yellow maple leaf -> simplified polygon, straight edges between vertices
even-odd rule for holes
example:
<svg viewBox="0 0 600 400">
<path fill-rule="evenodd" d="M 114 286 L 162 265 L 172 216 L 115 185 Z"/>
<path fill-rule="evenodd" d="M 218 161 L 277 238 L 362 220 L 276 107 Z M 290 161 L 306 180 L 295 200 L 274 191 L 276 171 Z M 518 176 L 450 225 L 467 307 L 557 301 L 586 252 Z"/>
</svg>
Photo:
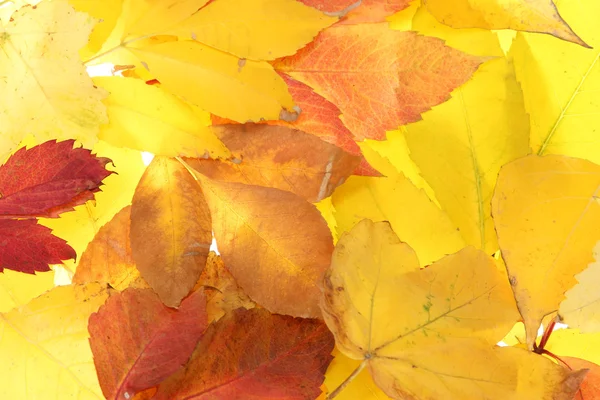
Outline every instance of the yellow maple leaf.
<svg viewBox="0 0 600 400">
<path fill-rule="evenodd" d="M 29 400 L 74 398 L 81 399 L 103 399 L 98 381 L 88 340 L 87 322 L 89 316 L 101 306 L 108 297 L 107 289 L 96 282 L 85 285 L 73 285 L 56 287 L 49 292 L 14 310 L 0 315 L 0 352 L 2 359 L 0 366 L 0 373 L 3 378 L 0 387 L 0 398 Z"/>
<path fill-rule="evenodd" d="M 446 24 L 456 28 L 512 29 L 522 31 L 546 33 L 554 36 L 583 46 L 587 46 L 583 40 L 577 36 L 561 16 L 552 1 L 548 0 L 457 0 L 450 2 L 446 0 L 423 0 L 428 9 L 437 19 Z"/>
<path fill-rule="evenodd" d="M 143 81 L 131 78 L 111 77 L 95 77 L 94 83 L 108 91 L 109 95 L 105 100 L 110 123 L 102 126 L 99 138 L 119 147 L 127 147 L 150 152 L 156 155 L 201 157 L 206 156 L 213 158 L 228 157 L 230 153 L 221 142 L 185 102 L 159 87 L 148 85 Z"/>
<path fill-rule="evenodd" d="M 560 154 L 587 159 L 600 164 L 600 143 L 598 139 L 600 104 L 597 100 L 596 92 L 600 75 L 598 64 L 600 56 L 600 26 L 597 22 L 597 17 L 600 13 L 600 2 L 593 0 L 570 1 L 564 0 L 556 2 L 564 16 L 571 24 L 594 49 L 589 49 L 542 35 L 519 33 L 513 43 L 509 56 L 513 58 L 518 81 L 523 89 L 525 105 L 531 119 L 531 148 L 537 155 Z"/>
<path fill-rule="evenodd" d="M 332 264 L 324 278 L 324 293 L 321 304 L 325 321 L 335 336 L 338 349 L 351 358 L 362 360 L 354 375 L 367 365 L 378 386 L 390 396 L 397 398 L 442 399 L 571 399 L 585 372 L 572 373 L 545 358 L 522 349 L 493 347 L 495 343 L 515 322 L 517 315 L 509 285 L 491 257 L 472 247 L 468 247 L 421 270 L 415 253 L 407 244 L 400 241 L 388 224 L 363 220 L 340 238 L 332 259 Z"/>
<path fill-rule="evenodd" d="M 555 155 L 542 157 L 531 155 L 510 163 L 502 167 L 492 202 L 492 212 L 501 250 L 519 309 L 526 327 L 528 347 L 532 349 L 542 317 L 557 310 L 566 290 L 570 289 L 576 282 L 574 275 L 584 269 L 592 260 L 591 250 L 600 237 L 598 226 L 600 222 L 600 203 L 596 200 L 600 194 L 600 166 L 585 160 Z"/>
<path fill-rule="evenodd" d="M 29 133 L 33 133 L 40 142 L 53 138 L 62 139 L 71 138 L 79 140 L 86 146 L 91 147 L 101 124 L 106 122 L 106 111 L 101 101 L 105 94 L 103 90 L 96 89 L 79 59 L 78 52 L 87 42 L 93 23 L 84 13 L 75 12 L 66 0 L 58 0 L 50 2 L 43 2 L 35 7 L 24 6 L 12 16 L 12 21 L 0 27 L 0 91 L 2 98 L 0 109 L 0 124 L 2 131 L 0 138 L 0 159 L 5 156 Z"/>
</svg>

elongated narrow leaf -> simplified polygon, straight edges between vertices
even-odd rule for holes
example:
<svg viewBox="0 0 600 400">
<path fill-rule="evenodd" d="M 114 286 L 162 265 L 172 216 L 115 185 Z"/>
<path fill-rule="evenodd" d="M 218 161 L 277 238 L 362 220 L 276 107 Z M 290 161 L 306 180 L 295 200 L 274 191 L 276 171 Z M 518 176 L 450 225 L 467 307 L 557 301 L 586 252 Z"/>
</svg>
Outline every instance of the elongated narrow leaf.
<svg viewBox="0 0 600 400">
<path fill-rule="evenodd" d="M 317 320 L 294 318 L 271 314 L 262 308 L 249 310 L 239 309 L 228 314 L 215 324 L 211 325 L 198 345 L 186 367 L 169 378 L 159 386 L 155 400 L 169 400 L 177 398 L 192 398 L 200 400 L 219 399 L 250 399 L 273 398 L 285 400 L 302 399 L 314 399 L 319 395 L 324 373 L 331 359 L 330 353 L 334 344 L 332 335 L 321 321 Z"/>
<path fill-rule="evenodd" d="M 207 326 L 206 301 L 203 290 L 197 291 L 184 300 L 178 310 L 167 308 L 151 289 L 126 289 L 125 291 L 112 295 L 97 313 L 91 315 L 89 320 L 90 344 L 103 393 L 107 399 L 115 399 L 131 398 L 137 393 L 156 385 L 185 364 Z"/>
<path fill-rule="evenodd" d="M 167 306 L 178 306 L 182 298 L 188 294 L 198 279 L 205 265 L 212 239 L 210 213 L 198 184 L 181 163 L 174 159 L 162 157 L 155 157 L 142 177 L 134 195 L 131 211 L 131 246 L 133 257 L 142 276 L 155 291 Z"/>
</svg>

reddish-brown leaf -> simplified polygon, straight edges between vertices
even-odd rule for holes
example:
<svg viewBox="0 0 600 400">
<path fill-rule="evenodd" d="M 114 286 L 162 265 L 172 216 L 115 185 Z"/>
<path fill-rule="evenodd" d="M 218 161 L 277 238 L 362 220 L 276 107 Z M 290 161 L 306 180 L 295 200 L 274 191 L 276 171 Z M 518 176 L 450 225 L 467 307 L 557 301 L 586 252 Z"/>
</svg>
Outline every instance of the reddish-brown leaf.
<svg viewBox="0 0 600 400">
<path fill-rule="evenodd" d="M 5 268 L 32 274 L 36 271 L 50 271 L 48 264 L 61 264 L 63 260 L 76 258 L 76 252 L 64 240 L 52 235 L 50 228 L 37 224 L 37 220 L 6 220 L 0 219 L 0 273 Z"/>
<path fill-rule="evenodd" d="M 72 211 L 74 207 L 94 198 L 94 193 L 100 190 L 101 181 L 113 172 L 105 169 L 106 164 L 112 161 L 106 158 L 95 157 L 90 150 L 82 148 L 73 148 L 74 140 L 68 140 L 61 142 L 52 140 L 29 149 L 21 148 L 9 158 L 5 164 L 0 167 L 0 214 L 3 218 L 10 217 L 40 217 L 57 218 L 61 212 Z"/>
<path fill-rule="evenodd" d="M 204 175 L 216 180 L 249 184 L 276 188 L 294 193 L 311 202 L 317 202 L 328 196 L 349 176 L 359 163 L 359 158 L 343 151 L 338 147 L 325 142 L 314 136 L 289 127 L 258 124 L 227 124 L 213 127 L 213 131 L 232 153 L 240 158 L 235 162 L 201 159 L 186 159 L 189 164 Z"/>
<path fill-rule="evenodd" d="M 592 362 L 580 358 L 564 356 L 559 356 L 561 360 L 565 362 L 573 371 L 584 369 L 588 369 L 589 370 L 581 384 L 579 390 L 573 400 L 591 400 L 600 398 L 600 366 Z"/>
<path fill-rule="evenodd" d="M 321 317 L 319 302 L 321 294 L 318 285 L 330 263 L 333 250 L 333 242 L 330 230 L 317 208 L 295 194 L 278 189 L 212 180 L 196 173 L 201 181 L 203 191 L 211 211 L 214 234 L 222 257 L 228 269 L 251 299 L 272 312 L 302 317 Z"/>
<path fill-rule="evenodd" d="M 209 327 L 194 352 L 187 366 L 160 384 L 155 400 L 185 399 L 206 400 L 220 399 L 235 400 L 253 400 L 264 399 L 295 400 L 314 399 L 321 393 L 320 386 L 324 379 L 324 374 L 332 358 L 330 354 L 334 346 L 333 337 L 322 321 L 311 319 L 301 319 L 271 314 L 263 309 L 238 309 L 226 315 L 216 323 Z"/>
<path fill-rule="evenodd" d="M 379 22 L 383 21 L 386 17 L 407 7 L 412 0 L 364 0 L 360 1 L 356 0 L 298 0 L 309 6 L 313 7 L 330 15 L 339 16 L 346 16 L 337 24 L 355 24 L 362 23 Z"/>
<path fill-rule="evenodd" d="M 485 59 L 466 54 L 446 46 L 441 39 L 421 36 L 413 32 L 403 32 L 391 30 L 386 23 L 336 26 L 324 31 L 311 43 L 292 56 L 274 62 L 276 68 L 305 83 L 338 107 L 342 113 L 342 120 L 358 141 L 365 138 L 384 140 L 386 130 L 396 129 L 398 126 L 419 120 L 423 112 L 449 99 L 451 91 L 468 80 Z"/>
<path fill-rule="evenodd" d="M 130 239 L 130 221 L 131 207 L 127 206 L 114 216 L 112 220 L 102 227 L 88 245 L 80 260 L 73 278 L 73 283 L 83 283 L 95 281 L 108 283 L 117 290 L 123 290 L 133 285 L 149 286 L 141 277 L 137 269 L 131 252 Z"/>
<path fill-rule="evenodd" d="M 183 301 L 177 310 L 166 307 L 151 289 L 139 289 L 129 288 L 122 292 L 112 295 L 98 311 L 90 316 L 88 328 L 90 335 L 90 342 L 101 387 L 106 398 L 118 400 L 132 398 L 135 393 L 155 386 L 185 364 L 207 326 L 206 299 L 202 290 L 195 292 Z"/>
<path fill-rule="evenodd" d="M 205 265 L 212 239 L 210 212 L 200 188 L 194 178 L 180 162 L 172 158 L 155 157 L 144 173 L 134 193 L 131 210 L 131 228 L 130 235 L 132 255 L 142 276 L 157 293 L 163 302 L 169 306 L 178 306 L 181 299 L 187 295 L 196 283 Z"/>
</svg>

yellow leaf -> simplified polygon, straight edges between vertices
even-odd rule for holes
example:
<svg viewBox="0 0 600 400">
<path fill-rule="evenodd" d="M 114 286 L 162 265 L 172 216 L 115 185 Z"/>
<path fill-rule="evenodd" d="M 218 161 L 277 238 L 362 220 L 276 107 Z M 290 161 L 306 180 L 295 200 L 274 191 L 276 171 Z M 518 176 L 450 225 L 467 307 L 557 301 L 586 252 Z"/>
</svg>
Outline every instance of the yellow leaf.
<svg viewBox="0 0 600 400">
<path fill-rule="evenodd" d="M 380 178 L 351 176 L 344 184 L 337 188 L 332 197 L 338 234 L 349 231 L 357 222 L 364 218 L 368 218 L 377 221 L 389 221 L 402 240 L 410 244 L 415 250 L 422 266 L 430 264 L 447 254 L 456 252 L 464 246 L 464 241 L 454 224 L 449 220 L 448 216 L 433 203 L 423 191 L 418 189 L 402 174 Z"/>
<path fill-rule="evenodd" d="M 592 248 L 600 238 L 600 203 L 596 200 L 600 194 L 600 167 L 588 161 L 561 156 L 548 156 L 542 157 L 531 155 L 507 164 L 501 169 L 492 203 L 492 212 L 501 250 L 519 309 L 526 327 L 528 347 L 532 349 L 542 318 L 547 314 L 557 310 L 566 290 L 570 289 L 576 282 L 574 275 L 584 269 L 592 260 Z"/>
<path fill-rule="evenodd" d="M 133 197 L 131 212 L 130 241 L 133 258 L 141 275 L 158 295 L 162 302 L 169 307 L 177 307 L 183 298 L 188 295 L 205 267 L 212 238 L 210 213 L 202 192 L 195 179 L 180 162 L 172 158 L 162 157 L 155 157 L 140 180 Z"/>
<path fill-rule="evenodd" d="M 285 83 L 269 64 L 265 62 L 242 60 L 202 44 L 192 41 L 180 41 L 163 43 L 142 48 L 130 49 L 147 67 L 162 84 L 164 88 L 197 106 L 220 116 L 240 122 L 257 121 L 261 119 L 285 119 L 294 105 Z"/>
<path fill-rule="evenodd" d="M 110 94 L 105 100 L 110 123 L 101 127 L 99 138 L 117 147 L 127 147 L 160 155 L 175 157 L 179 156 L 202 157 L 207 155 L 213 158 L 230 156 L 229 152 L 224 145 L 200 119 L 186 103 L 159 87 L 148 85 L 143 81 L 131 78 L 111 77 L 98 77 L 93 79 L 95 84 L 107 90 Z"/>
<path fill-rule="evenodd" d="M 295 0 L 220 0 L 214 1 L 169 32 L 188 39 L 192 39 L 242 58 L 257 60 L 269 60 L 293 54 L 300 48 L 312 41 L 319 31 L 337 22 L 338 18 L 330 17 Z"/>
<path fill-rule="evenodd" d="M 600 365 L 600 333 L 595 333 L 583 334 L 577 329 L 561 329 L 553 332 L 545 348 L 554 354 L 561 356 L 563 355 L 568 356 L 581 358 L 595 363 Z"/>
<path fill-rule="evenodd" d="M 561 12 L 566 18 L 594 49 L 588 49 L 568 43 L 557 41 L 543 35 L 518 34 L 508 55 L 513 57 L 518 80 L 522 87 L 526 108 L 531 118 L 531 147 L 537 155 L 560 154 L 587 159 L 600 164 L 600 142 L 597 137 L 600 130 L 600 105 L 596 91 L 600 88 L 600 70 L 597 65 L 600 54 L 600 26 L 597 22 L 597 15 L 600 15 L 600 2 L 593 0 L 574 1 L 564 0 L 558 3 Z"/>
<path fill-rule="evenodd" d="M 53 288 L 54 286 L 54 271 L 42 272 L 37 272 L 35 275 L 22 273 L 6 269 L 0 275 L 0 312 L 6 312 L 11 310 L 16 307 L 26 304 L 32 299 Z"/>
<path fill-rule="evenodd" d="M 595 262 L 589 264 L 586 269 L 577 275 L 576 278 L 579 283 L 565 294 L 566 298 L 560 305 L 559 313 L 564 323 L 573 328 L 578 328 L 582 333 L 595 332 L 600 332 L 600 295 L 598 289 L 598 283 L 600 279 L 600 241 L 598 241 L 593 250 Z"/>
<path fill-rule="evenodd" d="M 522 31 L 546 33 L 561 39 L 582 45 L 587 46 L 573 31 L 561 16 L 551 0 L 456 0 L 451 2 L 444 0 L 426 0 L 424 2 L 430 12 L 440 21 L 455 28 L 513 29 Z"/>
<path fill-rule="evenodd" d="M 368 366 L 377 385 L 391 397 L 433 399 L 568 399 L 575 391 L 582 374 L 572 374 L 543 357 L 522 349 L 500 348 L 493 346 L 514 323 L 518 317 L 509 285 L 496 266 L 494 259 L 472 246 L 445 257 L 427 268 L 421 270 L 414 251 L 397 237 L 388 223 L 363 220 L 340 238 L 333 255 L 331 267 L 324 276 L 324 294 L 321 304 L 325 321 L 334 334 L 338 348 L 349 357 L 362 360 L 361 366 Z"/>
<path fill-rule="evenodd" d="M 96 20 L 96 24 L 94 26 L 87 46 L 81 49 L 80 54 L 83 60 L 91 57 L 99 51 L 104 43 L 110 35 L 117 22 L 122 10 L 123 0 L 68 0 L 75 10 L 84 12 L 88 14 Z"/>
<path fill-rule="evenodd" d="M 102 90 L 95 88 L 79 59 L 78 52 L 87 42 L 93 23 L 84 13 L 75 12 L 66 0 L 58 0 L 50 2 L 42 2 L 36 7 L 23 7 L 13 15 L 13 21 L 0 28 L 0 92 L 2 96 L 2 105 L 0 109 L 0 124 L 2 131 L 0 138 L 0 158 L 4 158 L 28 133 L 33 133 L 40 142 L 53 138 L 62 139 L 72 138 L 81 141 L 87 148 L 95 143 L 100 124 L 106 123 L 106 111 L 101 101 L 105 94 Z"/>
<path fill-rule="evenodd" d="M 0 315 L 0 352 L 2 359 L 0 370 L 2 381 L 0 388 L 0 398 L 26 400 L 75 398 L 74 399 L 94 399 L 98 400 L 103 398 L 99 385 L 88 340 L 87 322 L 89 316 L 101 306 L 108 297 L 107 289 L 96 282 L 85 285 L 73 285 L 56 287 L 49 292 L 10 312 Z"/>
</svg>

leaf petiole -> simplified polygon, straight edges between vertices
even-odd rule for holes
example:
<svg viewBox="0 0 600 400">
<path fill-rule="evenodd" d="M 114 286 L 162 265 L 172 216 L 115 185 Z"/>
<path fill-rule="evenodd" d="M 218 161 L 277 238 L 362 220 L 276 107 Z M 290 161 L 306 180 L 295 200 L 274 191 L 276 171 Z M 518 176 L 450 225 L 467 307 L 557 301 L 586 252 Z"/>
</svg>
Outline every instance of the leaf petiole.
<svg viewBox="0 0 600 400">
<path fill-rule="evenodd" d="M 347 385 L 353 381 L 356 376 L 363 370 L 367 363 L 368 359 L 364 359 L 361 363 L 343 382 L 332 392 L 326 397 L 326 400 L 330 400 L 335 398 L 341 391 L 345 389 Z"/>
</svg>

